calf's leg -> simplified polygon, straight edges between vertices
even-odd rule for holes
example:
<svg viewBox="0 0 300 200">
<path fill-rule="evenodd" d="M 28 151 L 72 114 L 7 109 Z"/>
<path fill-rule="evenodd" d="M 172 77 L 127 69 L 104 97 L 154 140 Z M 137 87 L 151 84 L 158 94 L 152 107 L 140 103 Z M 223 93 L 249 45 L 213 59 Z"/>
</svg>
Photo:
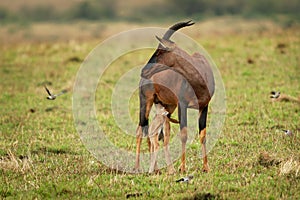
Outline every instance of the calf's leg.
<svg viewBox="0 0 300 200">
<path fill-rule="evenodd" d="M 176 172 L 173 165 L 170 154 L 169 149 L 170 132 L 170 123 L 168 118 L 166 116 L 166 119 L 164 123 L 164 152 L 167 165 L 168 169 L 168 174 L 172 175 L 173 174 Z"/>
<path fill-rule="evenodd" d="M 150 148 L 151 146 L 150 155 L 150 162 L 149 173 L 153 173 L 155 170 L 159 170 L 157 168 L 157 156 L 159 148 L 158 135 L 158 133 L 154 134 L 156 135 L 150 136 L 150 144 L 151 142 Z"/>
</svg>

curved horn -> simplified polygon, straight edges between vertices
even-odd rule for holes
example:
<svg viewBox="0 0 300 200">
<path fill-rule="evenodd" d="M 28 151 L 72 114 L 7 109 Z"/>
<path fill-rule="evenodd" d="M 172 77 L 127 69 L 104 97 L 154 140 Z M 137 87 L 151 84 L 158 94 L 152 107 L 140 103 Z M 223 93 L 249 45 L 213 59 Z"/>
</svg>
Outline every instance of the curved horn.
<svg viewBox="0 0 300 200">
<path fill-rule="evenodd" d="M 168 69 L 168 67 L 163 65 L 155 65 L 153 64 L 157 63 L 158 52 L 162 49 L 164 49 L 162 45 L 160 44 L 159 44 L 157 49 L 156 50 L 152 55 L 148 62 L 143 68 L 141 73 L 141 77 L 148 79 L 154 74 L 161 71 Z M 172 35 L 178 30 L 184 27 L 193 25 L 195 23 L 190 20 L 189 21 L 176 23 L 167 30 L 162 39 L 169 40 Z"/>
<path fill-rule="evenodd" d="M 190 20 L 186 22 L 181 22 L 177 23 L 170 27 L 166 33 L 164 34 L 163 39 L 169 40 L 168 39 L 173 35 L 173 33 L 182 28 L 188 26 L 190 26 L 196 23 L 192 22 L 192 20 Z"/>
</svg>

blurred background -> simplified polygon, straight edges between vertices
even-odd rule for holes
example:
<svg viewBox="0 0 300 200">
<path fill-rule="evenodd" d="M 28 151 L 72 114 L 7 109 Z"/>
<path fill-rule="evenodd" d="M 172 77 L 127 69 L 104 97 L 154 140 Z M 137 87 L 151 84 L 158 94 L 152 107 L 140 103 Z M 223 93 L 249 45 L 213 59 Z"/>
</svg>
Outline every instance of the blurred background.
<svg viewBox="0 0 300 200">
<path fill-rule="evenodd" d="M 238 18 L 247 21 L 259 21 L 266 20 L 285 28 L 296 26 L 299 24 L 300 14 L 299 10 L 300 6 L 300 0 L 294 0 L 232 0 L 221 1 L 215 0 L 154 0 L 150 1 L 128 0 L 124 1 L 116 0 L 70 0 L 66 1 L 56 0 L 28 0 L 24 1 L 16 0 L 0 0 L 0 27 L 1 42 L 15 42 L 21 40 L 51 40 L 73 38 L 99 37 L 105 35 L 105 31 L 112 28 L 112 25 L 118 24 L 117 29 L 124 30 L 128 29 L 128 26 L 140 26 L 145 23 L 154 25 L 163 24 L 171 24 L 181 20 L 192 19 L 197 22 L 201 21 L 203 22 L 213 19 Z M 232 22 L 224 21 L 224 25 L 228 25 L 234 23 L 242 23 L 236 21 Z M 116 32 L 119 30 L 111 31 L 109 33 Z M 123 27 L 119 24 L 125 24 Z"/>
<path fill-rule="evenodd" d="M 299 106 L 290 102 L 270 102 L 269 92 L 273 90 L 296 97 L 300 97 L 300 0 L 120 0 L 0 0 L 0 179 L 0 199 L 123 199 L 129 194 L 142 194 L 149 199 L 246 199 L 300 199 L 300 135 Z M 202 161 L 200 154 L 202 148 L 197 141 L 188 147 L 187 165 L 188 169 L 187 174 L 195 174 L 193 182 L 188 186 L 174 182 L 182 175 L 168 176 L 163 169 L 162 175 L 147 175 L 123 174 L 109 168 L 97 161 L 85 147 L 77 131 L 73 123 L 87 124 L 83 121 L 74 121 L 72 107 L 73 103 L 72 92 L 79 70 L 87 57 L 92 50 L 104 40 L 115 34 L 135 28 L 152 27 L 169 27 L 177 22 L 191 19 L 197 23 L 191 27 L 179 30 L 193 39 L 207 51 L 218 67 L 226 89 L 226 121 L 218 141 L 208 156 L 212 172 L 204 175 L 199 169 Z M 114 59 L 99 78 L 95 97 L 84 93 L 84 99 L 94 100 L 96 116 L 101 128 L 112 143 L 124 150 L 135 152 L 136 138 L 124 133 L 112 109 L 113 95 L 121 81 L 139 67 L 145 65 L 155 49 L 141 47 L 130 40 L 133 50 Z M 137 126 L 139 114 L 138 90 L 136 90 L 127 102 L 129 117 Z M 69 91 L 54 101 L 48 101 L 44 85 L 48 86 L 50 91 L 56 94 L 65 89 Z M 112 44 L 103 57 L 106 59 L 118 52 Z M 281 129 L 290 129 L 295 137 L 286 136 Z M 180 127 L 171 125 L 174 133 L 171 137 L 175 138 Z M 146 139 L 141 151 L 147 152 Z M 157 47 L 157 41 L 153 35 L 153 47 Z M 174 163 L 177 170 L 180 166 L 180 161 Z M 220 111 L 209 109 L 216 115 Z M 133 168 L 134 160 L 128 162 Z M 102 145 L 90 147 L 96 149 Z M 103 56 L 99 56 L 100 63 Z"/>
</svg>

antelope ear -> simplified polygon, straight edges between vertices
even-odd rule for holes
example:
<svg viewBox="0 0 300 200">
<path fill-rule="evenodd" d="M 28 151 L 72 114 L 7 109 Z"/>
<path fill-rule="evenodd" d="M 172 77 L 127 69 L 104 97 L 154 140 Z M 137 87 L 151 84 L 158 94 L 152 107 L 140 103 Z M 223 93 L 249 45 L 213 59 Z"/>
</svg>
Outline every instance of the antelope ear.
<svg viewBox="0 0 300 200">
<path fill-rule="evenodd" d="M 172 51 L 175 47 L 175 43 L 169 40 L 163 39 L 164 38 L 159 38 L 157 35 L 156 38 L 160 43 L 160 45 L 163 47 L 161 48 L 168 51 Z"/>
</svg>

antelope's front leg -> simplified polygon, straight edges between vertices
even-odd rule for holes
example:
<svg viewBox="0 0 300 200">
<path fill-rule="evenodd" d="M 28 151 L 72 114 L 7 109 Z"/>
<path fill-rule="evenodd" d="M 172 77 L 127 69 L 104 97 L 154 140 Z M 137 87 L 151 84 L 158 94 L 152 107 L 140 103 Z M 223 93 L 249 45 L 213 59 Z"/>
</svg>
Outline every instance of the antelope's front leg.
<svg viewBox="0 0 300 200">
<path fill-rule="evenodd" d="M 203 169 L 202 167 L 203 172 L 208 172 L 209 170 L 207 155 L 206 150 L 206 128 L 204 128 L 204 129 L 200 131 L 200 143 L 202 144 L 202 148 L 203 164 Z"/>
<path fill-rule="evenodd" d="M 185 105 L 180 105 L 179 103 L 179 107 L 178 111 L 180 122 L 180 134 L 182 145 L 182 153 L 180 169 L 181 173 L 183 173 L 187 170 L 185 168 L 186 164 L 185 162 L 186 160 L 186 151 L 187 133 L 187 109 Z"/>
<path fill-rule="evenodd" d="M 202 111 L 199 120 L 199 128 L 200 132 L 199 134 L 200 138 L 200 142 L 202 146 L 202 150 L 203 164 L 203 169 L 202 167 L 203 172 L 208 172 L 209 170 L 207 155 L 206 148 L 206 123 L 208 108 L 208 106 L 206 106 Z"/>
</svg>

